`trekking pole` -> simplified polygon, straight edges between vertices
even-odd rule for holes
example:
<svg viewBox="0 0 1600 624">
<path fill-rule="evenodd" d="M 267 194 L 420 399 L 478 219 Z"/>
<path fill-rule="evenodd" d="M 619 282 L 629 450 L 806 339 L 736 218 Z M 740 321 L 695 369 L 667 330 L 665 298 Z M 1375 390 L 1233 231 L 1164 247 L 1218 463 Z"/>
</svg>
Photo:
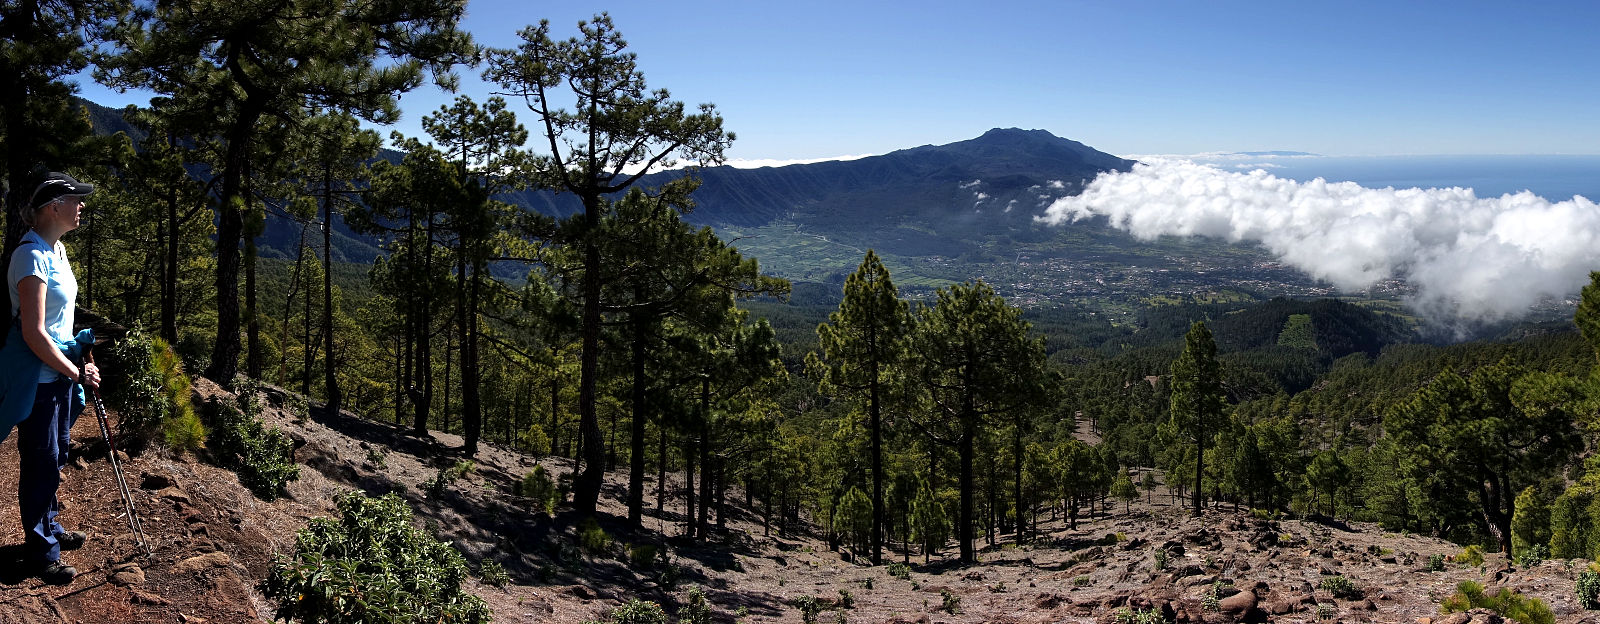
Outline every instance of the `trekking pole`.
<svg viewBox="0 0 1600 624">
<path fill-rule="evenodd" d="M 105 407 L 97 388 L 87 389 L 92 399 L 101 433 L 108 446 L 108 453 L 120 494 L 124 503 L 125 511 L 129 526 L 132 531 L 137 543 L 141 548 L 145 556 L 151 556 L 151 550 L 142 530 L 142 523 L 135 509 L 133 497 L 120 464 L 113 436 L 109 427 Z M 93 363 L 92 353 L 85 353 L 85 363 Z"/>
</svg>

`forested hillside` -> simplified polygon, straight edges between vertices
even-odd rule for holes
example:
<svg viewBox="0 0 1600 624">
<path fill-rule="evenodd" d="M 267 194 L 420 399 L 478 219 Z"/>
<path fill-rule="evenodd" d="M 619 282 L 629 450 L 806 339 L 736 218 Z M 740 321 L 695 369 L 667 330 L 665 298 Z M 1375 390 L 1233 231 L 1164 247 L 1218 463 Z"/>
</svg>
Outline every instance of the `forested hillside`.
<svg viewBox="0 0 1600 624">
<path fill-rule="evenodd" d="M 1070 193 L 1092 175 L 1131 164 L 1041 131 L 997 130 L 961 144 L 917 147 L 859 161 L 741 172 L 712 166 L 690 175 L 641 173 L 669 159 L 719 163 L 734 139 L 714 106 L 687 107 L 651 85 L 605 13 L 571 31 L 545 23 L 523 29 L 519 48 L 478 50 L 459 26 L 459 0 L 366 3 L 293 1 L 277 14 L 197 13 L 180 4 L 52 2 L 33 12 L 5 6 L 6 39 L 0 77 L 10 252 L 39 169 L 67 170 L 97 185 L 80 228 L 65 237 L 85 308 L 131 331 L 106 349 L 127 450 L 232 469 L 262 501 L 283 496 L 298 474 L 295 439 L 262 423 L 255 390 L 262 381 L 299 391 L 306 417 L 400 424 L 415 444 L 384 435 L 442 466 L 426 491 L 444 493 L 488 446 L 544 463 L 512 480 L 527 524 L 584 536 L 586 550 L 613 553 L 610 528 L 630 545 L 628 567 L 655 569 L 655 547 L 733 548 L 727 516 L 809 534 L 861 566 L 949 554 L 947 566 L 978 565 L 987 548 L 1058 548 L 1080 522 L 1164 485 L 1196 517 L 1242 507 L 1261 521 L 1376 522 L 1389 531 L 1433 535 L 1519 559 L 1600 557 L 1600 472 L 1594 472 L 1600 273 L 1570 323 L 1541 326 L 1501 341 L 1422 345 L 1414 321 L 1383 301 L 1275 297 L 1245 286 L 1129 291 L 1195 259 L 1116 248 L 1122 238 L 1085 231 L 1041 234 L 1013 203 L 1038 203 L 1040 184 Z M 352 478 L 364 492 L 339 498 L 343 524 L 315 520 L 261 579 L 281 618 L 323 622 L 356 602 L 303 590 L 330 574 L 377 613 L 424 613 L 433 621 L 487 621 L 488 609 L 461 595 L 462 554 L 412 523 L 405 498 L 371 499 L 410 485 Z M 1057 245 L 1072 236 L 1131 280 L 1111 288 L 1097 271 L 1062 263 L 1079 287 L 1069 297 L 947 264 L 915 268 L 915 298 L 872 238 L 917 223 L 971 223 L 977 238 L 1046 258 L 1083 253 Z M 769 260 L 692 218 L 762 228 L 779 221 L 853 230 L 850 270 L 797 286 L 762 269 Z M 452 105 L 420 113 L 427 136 L 401 137 L 387 158 L 371 125 L 393 120 L 401 94 L 453 71 L 480 72 L 505 97 L 463 92 Z M 159 95 L 111 135 L 90 132 L 107 111 L 78 105 L 60 77 L 92 65 L 98 80 Z M 1260 266 L 1256 251 L 1213 241 L 1160 243 L 1233 268 L 1194 280 L 1213 283 L 1285 269 Z M 401 574 L 342 558 L 381 551 L 341 525 L 391 525 L 394 562 L 434 566 Z M 189 377 L 199 375 L 237 392 L 237 404 L 189 404 Z M 925 209 L 981 193 L 989 203 L 931 216 Z M 939 242 L 907 235 L 883 240 L 902 251 Z M 395 578 L 434 580 L 450 584 L 394 587 Z M 1026 267 L 1022 252 L 985 267 Z M 573 561 L 559 546 L 547 562 Z"/>
</svg>

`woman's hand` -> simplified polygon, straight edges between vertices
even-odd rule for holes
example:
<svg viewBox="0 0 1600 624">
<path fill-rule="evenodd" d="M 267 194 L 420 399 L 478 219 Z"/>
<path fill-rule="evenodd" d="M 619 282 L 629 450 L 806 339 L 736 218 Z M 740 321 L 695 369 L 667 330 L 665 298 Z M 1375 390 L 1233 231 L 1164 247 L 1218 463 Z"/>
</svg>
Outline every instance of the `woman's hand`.
<svg viewBox="0 0 1600 624">
<path fill-rule="evenodd" d="M 97 389 L 100 382 L 100 375 L 97 366 L 93 363 L 86 363 L 81 370 L 79 378 L 79 383 L 90 389 Z"/>
</svg>

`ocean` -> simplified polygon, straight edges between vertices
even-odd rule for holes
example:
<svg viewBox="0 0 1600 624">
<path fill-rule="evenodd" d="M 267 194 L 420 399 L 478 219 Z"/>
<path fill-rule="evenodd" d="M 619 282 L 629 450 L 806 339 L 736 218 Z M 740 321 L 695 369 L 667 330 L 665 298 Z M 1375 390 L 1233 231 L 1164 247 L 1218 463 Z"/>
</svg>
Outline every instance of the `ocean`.
<svg viewBox="0 0 1600 624">
<path fill-rule="evenodd" d="M 1260 168 L 1278 177 L 1304 181 L 1320 177 L 1329 181 L 1351 181 L 1370 188 L 1439 188 L 1460 187 L 1473 189 L 1479 197 L 1493 197 L 1527 190 L 1552 201 L 1565 201 L 1577 195 L 1600 203 L 1600 155 L 1456 155 L 1347 157 L 1339 156 L 1295 156 L 1230 154 L 1225 156 L 1194 158 L 1196 162 L 1210 164 L 1226 170 L 1245 171 Z"/>
</svg>

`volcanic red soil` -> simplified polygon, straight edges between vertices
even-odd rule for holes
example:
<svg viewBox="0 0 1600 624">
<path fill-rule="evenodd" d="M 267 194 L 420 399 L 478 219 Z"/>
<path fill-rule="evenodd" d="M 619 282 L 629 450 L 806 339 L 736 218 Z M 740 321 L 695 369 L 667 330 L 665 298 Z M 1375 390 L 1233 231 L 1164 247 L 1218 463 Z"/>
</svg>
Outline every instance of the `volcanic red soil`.
<svg viewBox="0 0 1600 624">
<path fill-rule="evenodd" d="M 656 601 L 674 615 L 692 587 L 703 587 L 717 622 L 802 622 L 796 599 L 813 596 L 823 608 L 816 622 L 1115 622 L 1120 609 L 1160 612 L 1168 622 L 1499 622 L 1487 613 L 1440 615 L 1438 604 L 1464 579 L 1518 591 L 1548 603 L 1559 622 L 1600 622 L 1600 612 L 1582 611 L 1574 598 L 1575 577 L 1589 562 L 1547 561 L 1529 568 L 1508 565 L 1503 556 L 1490 553 L 1481 567 L 1449 562 L 1442 572 L 1426 572 L 1430 555 L 1454 556 L 1462 548 L 1437 538 L 1385 532 L 1375 525 L 1261 519 L 1220 506 L 1192 519 L 1164 493 L 1098 511 L 1071 529 L 1062 518 L 1040 523 L 1041 533 L 1018 547 L 1010 534 L 980 540 L 980 563 L 963 567 L 954 560 L 954 543 L 926 562 L 913 553 L 908 578 L 892 577 L 888 567 L 858 565 L 811 533 L 763 534 L 759 515 L 742 508 L 743 493 L 731 493 L 726 530 L 701 544 L 682 539 L 682 500 L 670 498 L 665 514 L 653 509 L 654 484 L 649 484 L 644 535 L 629 536 L 623 528 L 625 473 L 611 472 L 602 499 L 602 527 L 618 540 L 607 552 L 582 553 L 569 514 L 548 517 L 514 494 L 514 483 L 535 466 L 533 457 L 488 444 L 474 458 L 477 470 L 432 498 L 421 485 L 460 459 L 460 437 L 436 432 L 420 439 L 401 427 L 340 414 L 296 420 L 286 409 L 293 396 L 269 386 L 265 419 L 294 437 L 302 475 L 279 500 L 264 502 L 240 485 L 235 475 L 192 455 L 176 457 L 152 449 L 123 462 L 153 554 L 143 557 L 127 526 L 110 465 L 91 411 L 74 428 L 79 458 L 62 473 L 63 525 L 92 535 L 84 548 L 63 555 L 81 574 L 69 584 L 55 587 L 28 576 L 19 562 L 22 534 L 15 515 L 17 474 L 15 435 L 0 448 L 0 623 L 270 622 L 274 608 L 255 589 L 277 554 L 292 550 L 295 531 L 312 517 L 331 514 L 333 497 L 342 491 L 397 492 L 412 503 L 418 525 L 457 545 L 475 571 L 485 559 L 502 563 L 512 581 L 503 588 L 468 581 L 493 609 L 495 623 L 576 622 L 599 619 L 630 597 Z M 626 542 L 661 544 L 671 564 L 638 571 L 628 563 Z M 235 399 L 214 384 L 198 380 L 196 401 Z M 1333 575 L 1349 580 L 1356 593 L 1337 596 L 1321 587 Z M 558 476 L 572 470 L 570 461 L 546 458 L 539 462 Z M 671 565 L 680 572 L 676 585 L 664 588 L 657 579 Z M 1156 550 L 1168 552 L 1165 568 L 1157 569 Z M 897 548 L 886 559 L 905 560 Z"/>
</svg>

